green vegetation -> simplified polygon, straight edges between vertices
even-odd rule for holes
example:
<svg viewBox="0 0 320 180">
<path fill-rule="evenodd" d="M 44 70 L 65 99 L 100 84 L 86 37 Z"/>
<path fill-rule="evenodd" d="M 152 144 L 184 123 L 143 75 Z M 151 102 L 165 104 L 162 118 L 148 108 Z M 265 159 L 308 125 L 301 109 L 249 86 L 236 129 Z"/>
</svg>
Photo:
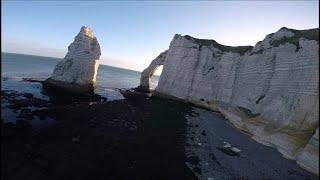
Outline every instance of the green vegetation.
<svg viewBox="0 0 320 180">
<path fill-rule="evenodd" d="M 284 27 L 283 27 L 279 30 L 281 30 L 285 29 L 290 31 L 295 34 L 294 35 L 293 37 L 284 37 L 280 39 L 271 41 L 271 46 L 276 47 L 278 47 L 283 44 L 289 43 L 293 44 L 297 47 L 296 51 L 300 50 L 299 41 L 300 38 L 304 38 L 310 40 L 315 40 L 319 42 L 319 28 L 310 29 L 306 30 L 297 30 L 291 29 Z M 192 37 L 188 35 L 183 36 L 185 39 L 190 40 L 197 44 L 199 44 L 199 49 L 203 46 L 211 46 L 215 47 L 224 52 L 231 52 L 238 53 L 241 55 L 245 54 L 247 52 L 251 51 L 253 48 L 253 46 L 234 46 L 236 47 L 222 45 L 217 42 L 214 40 L 204 39 L 200 39 Z M 256 52 L 253 52 L 249 55 L 256 54 L 262 54 L 263 50 L 262 49 Z M 276 33 L 272 33 L 266 36 L 270 36 L 269 37 L 274 35 Z M 263 41 L 258 41 L 257 44 L 261 43 Z M 176 34 L 175 38 L 178 36 Z"/>
<path fill-rule="evenodd" d="M 276 40 L 272 41 L 271 46 L 276 47 L 278 47 L 283 44 L 289 43 L 293 44 L 297 47 L 296 51 L 299 50 L 300 46 L 299 45 L 299 40 L 300 38 L 304 38 L 310 40 L 315 40 L 319 42 L 319 28 L 312 29 L 306 30 L 299 30 L 289 29 L 285 27 L 284 27 L 279 30 L 284 29 L 285 29 L 290 31 L 294 33 L 294 36 L 290 37 L 284 37 L 278 40 Z"/>
<path fill-rule="evenodd" d="M 226 52 L 230 52 L 239 53 L 241 55 L 249 51 L 254 47 L 252 46 L 239 46 L 235 47 L 222 45 L 218 43 L 214 40 L 203 39 L 199 39 L 192 37 L 188 35 L 184 35 L 186 36 L 182 36 L 188 40 L 191 40 L 197 44 L 199 44 L 201 49 L 202 46 L 212 46 L 217 48 L 222 51 Z"/>
<path fill-rule="evenodd" d="M 244 113 L 245 113 L 248 118 L 252 118 L 255 117 L 260 116 L 260 113 L 255 113 L 255 114 L 251 112 L 252 111 L 248 109 L 243 107 L 236 107 L 243 112 Z"/>
<path fill-rule="evenodd" d="M 263 49 L 259 49 L 261 50 L 255 52 L 251 52 L 250 55 L 257 54 L 261 54 L 265 51 Z"/>
</svg>

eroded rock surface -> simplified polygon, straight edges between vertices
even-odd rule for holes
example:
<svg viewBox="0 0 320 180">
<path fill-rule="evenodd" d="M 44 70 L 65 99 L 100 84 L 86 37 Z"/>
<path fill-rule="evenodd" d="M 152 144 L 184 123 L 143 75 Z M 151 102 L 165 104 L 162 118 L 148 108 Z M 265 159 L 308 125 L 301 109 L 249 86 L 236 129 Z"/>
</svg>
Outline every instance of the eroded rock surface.
<svg viewBox="0 0 320 180">
<path fill-rule="evenodd" d="M 279 31 L 268 35 L 254 46 L 233 47 L 221 45 L 215 41 L 198 39 L 188 36 L 175 35 L 166 54 L 164 61 L 163 68 L 156 91 L 160 95 L 175 97 L 198 105 L 222 112 L 235 126 L 252 134 L 254 139 L 264 144 L 275 147 L 286 157 L 292 159 L 297 159 L 301 166 L 317 174 L 319 163 L 318 146 L 313 146 L 316 150 L 309 151 L 310 139 L 318 143 L 318 138 L 312 138 L 319 125 L 319 33 L 318 29 L 302 30 L 295 30 L 282 27 Z M 300 153 L 303 148 L 307 153 Z M 318 158 L 309 158 L 314 156 Z"/>
<path fill-rule="evenodd" d="M 69 91 L 82 93 L 89 92 L 93 92 L 95 85 L 97 72 L 99 64 L 99 60 L 101 53 L 100 46 L 93 32 L 90 28 L 83 26 L 71 45 L 68 48 L 68 53 L 62 61 L 57 64 L 50 78 L 47 79 L 44 84 L 62 88 Z"/>
<path fill-rule="evenodd" d="M 149 90 L 150 92 L 150 79 L 156 70 L 159 66 L 164 64 L 165 58 L 166 60 L 167 51 L 163 52 L 157 57 L 157 58 L 153 60 L 149 66 L 142 72 L 140 80 L 140 86 L 138 88 L 139 90 L 148 92 Z"/>
<path fill-rule="evenodd" d="M 319 127 L 316 132 L 309 141 L 305 148 L 298 154 L 297 159 L 297 163 L 307 169 L 313 172 L 319 171 L 319 131 Z"/>
</svg>

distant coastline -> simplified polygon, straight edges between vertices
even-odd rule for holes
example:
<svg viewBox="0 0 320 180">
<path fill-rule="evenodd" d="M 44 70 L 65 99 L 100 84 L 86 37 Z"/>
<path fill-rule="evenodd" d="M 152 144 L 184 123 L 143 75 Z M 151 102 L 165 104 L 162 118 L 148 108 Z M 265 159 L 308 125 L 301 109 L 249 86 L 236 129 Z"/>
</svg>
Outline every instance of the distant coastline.
<svg viewBox="0 0 320 180">
<path fill-rule="evenodd" d="M 6 52 L 1 52 L 1 54 L 6 54 L 21 55 L 27 56 L 38 57 L 42 57 L 49 58 L 55 60 L 59 60 L 60 62 L 63 58 L 52 57 L 46 56 L 35 55 L 29 54 L 16 53 Z M 141 73 L 141 71 L 134 70 L 121 67 L 113 66 L 104 64 L 100 64 L 100 66 L 105 66 L 119 69 L 123 69 L 136 72 Z M 161 76 L 156 74 L 155 74 L 154 76 Z"/>
<path fill-rule="evenodd" d="M 62 60 L 62 58 L 53 57 L 45 56 L 36 55 L 30 54 L 15 53 L 7 52 L 1 52 L 1 54 L 7 54 L 20 55 L 29 56 L 38 57 L 42 57 L 58 60 Z"/>
</svg>

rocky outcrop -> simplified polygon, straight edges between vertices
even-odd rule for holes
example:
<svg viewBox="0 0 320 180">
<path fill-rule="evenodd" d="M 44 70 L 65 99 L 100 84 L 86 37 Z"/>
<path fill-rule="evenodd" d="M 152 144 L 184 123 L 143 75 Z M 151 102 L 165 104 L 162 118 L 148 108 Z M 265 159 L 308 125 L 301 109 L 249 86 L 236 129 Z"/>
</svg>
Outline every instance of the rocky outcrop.
<svg viewBox="0 0 320 180">
<path fill-rule="evenodd" d="M 318 172 L 319 170 L 319 128 L 317 128 L 316 132 L 309 141 L 305 148 L 300 152 L 298 153 L 297 158 L 297 163 L 301 166 L 313 172 Z"/>
<path fill-rule="evenodd" d="M 93 92 L 95 85 L 97 72 L 99 64 L 99 60 L 101 53 L 100 47 L 98 42 L 93 32 L 90 28 L 83 26 L 80 31 L 71 44 L 68 48 L 67 54 L 63 60 L 57 64 L 50 78 L 47 79 L 44 83 L 44 85 L 58 87 L 71 92 L 82 93 Z"/>
<path fill-rule="evenodd" d="M 318 156 L 319 147 L 315 145 L 318 141 L 317 129 L 319 125 L 319 40 L 318 29 L 302 30 L 295 30 L 282 27 L 279 31 L 268 35 L 254 46 L 231 47 L 218 44 L 217 41 L 197 39 L 190 36 L 175 35 L 166 54 L 162 71 L 157 88 L 155 90 L 158 95 L 170 96 L 208 108 L 222 112 L 229 121 L 239 128 L 252 134 L 254 139 L 266 145 L 276 147 L 286 158 L 297 159 L 301 166 L 317 174 L 319 163 Z"/>
<path fill-rule="evenodd" d="M 157 57 L 157 58 L 153 60 L 149 66 L 142 72 L 140 80 L 140 86 L 137 88 L 141 91 L 146 91 L 146 92 L 150 91 L 150 79 L 156 70 L 159 66 L 164 64 L 165 58 L 166 60 L 167 51 L 163 52 Z"/>
</svg>

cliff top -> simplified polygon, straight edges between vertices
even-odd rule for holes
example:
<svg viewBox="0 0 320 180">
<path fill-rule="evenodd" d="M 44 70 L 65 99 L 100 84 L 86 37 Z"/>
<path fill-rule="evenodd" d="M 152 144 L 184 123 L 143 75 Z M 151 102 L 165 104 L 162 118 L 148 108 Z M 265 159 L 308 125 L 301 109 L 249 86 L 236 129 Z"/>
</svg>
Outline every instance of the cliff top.
<svg viewBox="0 0 320 180">
<path fill-rule="evenodd" d="M 95 36 L 93 30 L 91 28 L 84 26 L 82 26 L 80 31 L 79 34 L 84 34 L 89 37 L 92 38 L 96 37 Z"/>
<path fill-rule="evenodd" d="M 282 27 L 275 33 L 268 34 L 265 39 L 267 38 L 271 38 L 271 46 L 277 47 L 282 44 L 288 43 L 288 42 L 293 44 L 297 46 L 298 48 L 300 38 L 304 38 L 310 40 L 315 40 L 319 42 L 319 28 L 318 28 L 303 30 L 290 29 L 286 27 Z M 214 40 L 206 39 L 200 39 L 187 35 L 181 36 L 180 34 L 176 34 L 174 38 L 182 37 L 188 40 L 192 40 L 195 43 L 200 45 L 200 47 L 203 46 L 212 46 L 217 48 L 221 50 L 222 51 L 233 52 L 238 53 L 242 55 L 247 52 L 251 51 L 253 48 L 253 46 L 228 46 L 220 44 Z M 289 36 L 284 35 L 286 33 L 290 33 L 293 35 Z M 258 41 L 257 44 L 261 43 L 263 41 Z"/>
<path fill-rule="evenodd" d="M 200 47 L 203 46 L 209 46 L 211 45 L 221 50 L 222 51 L 229 51 L 241 54 L 243 54 L 248 51 L 249 51 L 254 47 L 252 46 L 228 46 L 220 44 L 214 40 L 205 39 L 201 39 L 195 38 L 191 36 L 187 35 L 183 36 L 181 36 L 188 40 L 192 40 L 196 43 L 200 45 Z M 179 34 L 178 36 L 180 36 Z"/>
<path fill-rule="evenodd" d="M 299 39 L 302 38 L 310 40 L 314 40 L 319 42 L 319 28 L 318 28 L 303 30 L 290 29 L 286 27 L 283 27 L 276 32 L 277 33 L 272 33 L 266 36 L 273 38 L 273 36 L 274 36 L 281 31 L 285 31 L 293 33 L 294 35 L 290 37 L 283 37 L 279 39 L 274 39 L 271 44 L 271 46 L 277 47 L 282 44 L 289 43 L 299 46 Z"/>
</svg>

